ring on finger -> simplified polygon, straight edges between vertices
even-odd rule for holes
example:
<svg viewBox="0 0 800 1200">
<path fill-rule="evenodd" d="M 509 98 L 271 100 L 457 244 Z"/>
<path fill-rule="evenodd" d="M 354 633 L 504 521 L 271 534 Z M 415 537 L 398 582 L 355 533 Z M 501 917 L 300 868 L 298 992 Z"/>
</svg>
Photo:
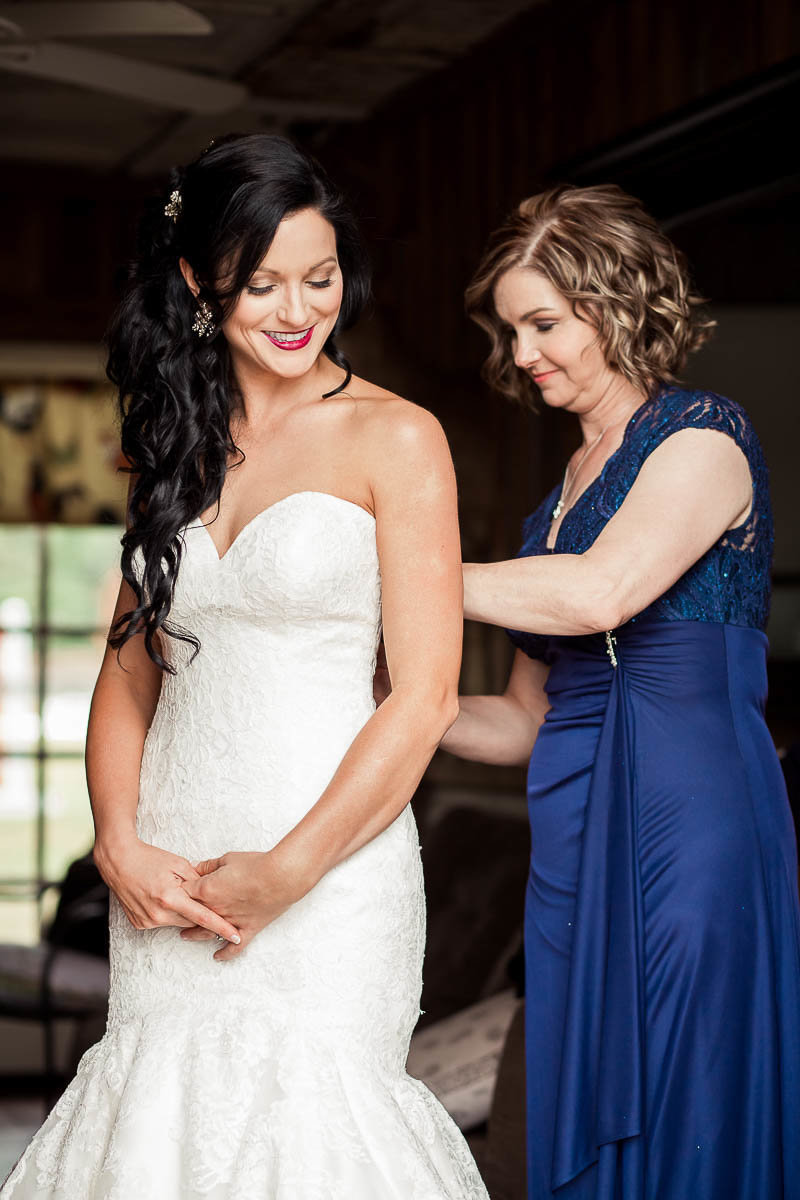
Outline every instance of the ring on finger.
<svg viewBox="0 0 800 1200">
<path fill-rule="evenodd" d="M 224 942 L 227 940 L 221 935 L 216 933 L 215 937 L 218 942 Z"/>
</svg>

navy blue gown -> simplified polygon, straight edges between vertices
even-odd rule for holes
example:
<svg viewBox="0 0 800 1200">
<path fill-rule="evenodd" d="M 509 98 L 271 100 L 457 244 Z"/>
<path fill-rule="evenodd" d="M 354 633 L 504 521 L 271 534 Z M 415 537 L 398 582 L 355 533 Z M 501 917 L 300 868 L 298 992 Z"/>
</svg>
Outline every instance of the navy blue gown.
<svg viewBox="0 0 800 1200">
<path fill-rule="evenodd" d="M 545 637 L 511 632 L 514 644 L 551 665 L 546 688 L 551 707 L 531 755 L 528 789 L 532 847 L 525 920 L 529 1200 L 800 1200 L 800 923 L 795 842 L 782 774 L 764 719 L 772 525 L 766 468 L 755 433 L 741 407 L 714 394 L 667 387 L 632 416 L 622 444 L 562 521 L 554 553 L 585 552 L 622 503 L 646 457 L 671 434 L 686 427 L 716 429 L 733 438 L 748 458 L 753 481 L 753 510 L 744 524 L 724 535 L 673 587 L 611 637 Z M 557 488 L 526 522 L 522 555 L 543 555 Z"/>
</svg>

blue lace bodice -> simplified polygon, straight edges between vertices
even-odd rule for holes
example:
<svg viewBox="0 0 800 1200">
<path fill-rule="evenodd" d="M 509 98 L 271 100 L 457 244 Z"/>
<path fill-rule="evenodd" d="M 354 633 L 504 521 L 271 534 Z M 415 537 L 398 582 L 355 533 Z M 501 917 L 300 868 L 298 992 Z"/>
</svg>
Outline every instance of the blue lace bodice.
<svg viewBox="0 0 800 1200">
<path fill-rule="evenodd" d="M 713 393 L 666 387 L 636 411 L 627 425 L 621 446 L 608 459 L 599 475 L 587 488 L 564 517 L 552 552 L 545 547 L 553 509 L 561 488 L 555 488 L 524 523 L 524 538 L 519 557 L 555 553 L 581 554 L 588 549 L 623 502 L 647 456 L 670 435 L 684 428 L 706 428 L 724 432 L 734 439 L 748 460 L 753 482 L 753 507 L 744 524 L 726 532 L 672 587 L 632 620 L 688 620 L 709 621 L 764 629 L 769 609 L 773 528 L 767 470 L 761 446 L 745 411 L 737 404 Z M 509 631 L 512 642 L 532 657 L 545 658 L 549 639 L 535 634 Z"/>
</svg>

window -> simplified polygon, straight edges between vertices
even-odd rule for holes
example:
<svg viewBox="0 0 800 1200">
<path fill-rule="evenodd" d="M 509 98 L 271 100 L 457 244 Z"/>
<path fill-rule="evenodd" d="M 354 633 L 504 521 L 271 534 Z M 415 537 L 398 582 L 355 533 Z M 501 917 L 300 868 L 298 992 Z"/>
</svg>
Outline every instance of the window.
<svg viewBox="0 0 800 1200">
<path fill-rule="evenodd" d="M 69 862 L 91 848 L 92 825 L 83 767 L 84 742 L 90 700 L 118 590 L 121 526 L 0 525 L 0 941 L 37 942 L 46 884 L 62 880 Z"/>
</svg>

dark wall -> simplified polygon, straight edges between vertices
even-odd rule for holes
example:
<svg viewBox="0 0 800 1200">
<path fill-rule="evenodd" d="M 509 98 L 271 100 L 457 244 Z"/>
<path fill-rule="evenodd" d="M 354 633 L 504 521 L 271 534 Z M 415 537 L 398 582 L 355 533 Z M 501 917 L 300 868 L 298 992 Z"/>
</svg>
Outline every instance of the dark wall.
<svg viewBox="0 0 800 1200">
<path fill-rule="evenodd" d="M 398 349 L 435 370 L 459 371 L 479 363 L 483 344 L 462 319 L 461 295 L 489 231 L 517 200 L 559 174 L 559 168 L 603 144 L 782 62 L 800 51 L 800 8 L 789 0 L 555 0 L 532 5 L 529 13 L 466 59 L 400 95 L 368 122 L 347 126 L 318 142 L 304 130 L 326 164 L 354 195 L 371 241 L 376 267 L 378 307 Z M 103 330 L 113 298 L 114 273 L 129 252 L 134 216 L 151 182 L 0 162 L 0 317 L 3 338 L 91 339 Z"/>
<path fill-rule="evenodd" d="M 746 96 L 760 96 L 800 50 L 800 9 L 789 0 L 610 0 L 564 0 L 538 6 L 470 58 L 394 101 L 367 124 L 346 130 L 319 145 L 319 154 L 356 199 L 373 250 L 379 356 L 364 363 L 379 381 L 425 403 L 439 414 L 451 439 L 460 485 L 465 556 L 484 560 L 514 553 L 521 517 L 559 477 L 577 434 L 572 418 L 545 412 L 532 419 L 489 397 L 477 379 L 485 340 L 463 315 L 463 293 L 490 231 L 521 198 L 556 180 L 619 181 L 640 193 L 694 260 L 699 286 L 717 302 L 762 303 L 800 301 L 800 272 L 790 268 L 798 253 L 796 179 L 791 196 L 770 193 L 768 182 L 794 170 L 790 116 L 777 99 L 771 112 L 756 111 Z M 501 684 L 508 655 L 495 633 L 468 626 L 464 670 L 475 687 Z M 754 184 L 759 194 L 742 205 L 715 210 L 720 190 L 747 191 Z M 756 180 L 756 151 L 768 140 L 772 157 L 759 162 Z M 772 441 L 793 441 L 788 429 L 771 431 Z M 676 162 L 683 166 L 681 188 L 675 188 Z M 601 150 L 615 151 L 592 167 Z"/>
<path fill-rule="evenodd" d="M 0 162 L 0 336 L 1 340 L 90 342 L 103 336 L 127 261 L 132 252 L 137 218 L 143 198 L 153 190 L 152 182 L 83 171 Z"/>
<path fill-rule="evenodd" d="M 537 6 L 493 43 L 394 103 L 366 125 L 351 128 L 320 148 L 325 160 L 358 198 L 371 233 L 377 266 L 379 306 L 399 338 L 413 328 L 412 351 L 438 367 L 457 370 L 478 357 L 482 344 L 465 330 L 459 300 L 489 231 L 516 202 L 562 173 L 559 169 L 602 145 L 782 62 L 800 51 L 800 9 L 788 0 L 669 0 L 563 0 Z"/>
</svg>

